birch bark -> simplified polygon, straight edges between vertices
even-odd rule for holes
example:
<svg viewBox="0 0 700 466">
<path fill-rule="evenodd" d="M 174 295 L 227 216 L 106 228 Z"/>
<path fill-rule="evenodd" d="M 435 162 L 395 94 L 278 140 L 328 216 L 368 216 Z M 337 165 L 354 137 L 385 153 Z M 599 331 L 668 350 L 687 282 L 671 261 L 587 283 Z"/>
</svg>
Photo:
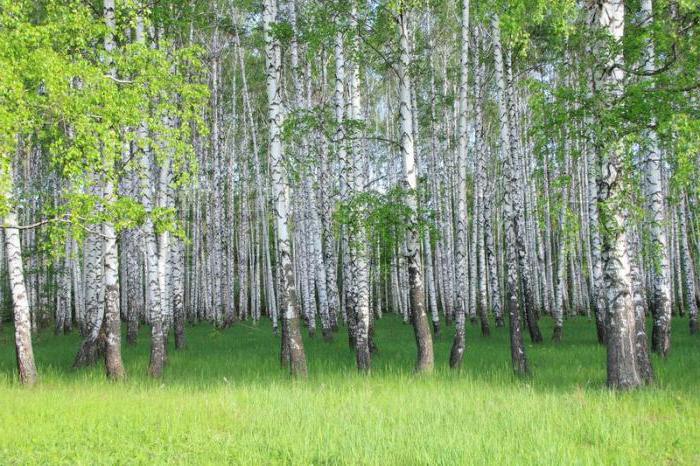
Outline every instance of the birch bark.
<svg viewBox="0 0 700 466">
<path fill-rule="evenodd" d="M 404 181 L 407 189 L 406 202 L 411 212 L 408 223 L 406 239 L 406 258 L 408 263 L 410 304 L 412 321 L 418 350 L 416 366 L 416 372 L 431 372 L 434 365 L 432 338 L 424 305 L 425 298 L 422 269 L 419 256 L 419 238 L 417 212 L 417 171 L 413 141 L 413 121 L 411 97 L 410 54 L 408 13 L 404 8 L 399 13 L 399 31 L 400 57 L 398 69 L 399 81 L 401 147 L 404 169 Z"/>
<path fill-rule="evenodd" d="M 4 219 L 4 238 L 5 242 L 4 246 L 13 308 L 15 332 L 15 342 L 19 380 L 23 385 L 32 386 L 37 382 L 37 371 L 34 359 L 31 332 L 31 317 L 27 291 L 25 282 L 19 231 L 17 227 L 17 214 L 11 210 Z"/>
<path fill-rule="evenodd" d="M 281 275 L 283 288 L 283 323 L 286 327 L 286 332 L 283 331 L 283 343 L 289 350 L 289 366 L 292 376 L 305 377 L 307 373 L 306 360 L 299 324 L 298 303 L 291 253 L 291 245 L 288 227 L 287 193 L 288 187 L 281 136 L 283 118 L 280 86 L 281 64 L 281 54 L 279 42 L 273 32 L 273 26 L 277 21 L 277 0 L 263 0 L 263 25 L 265 40 L 266 86 L 268 102 L 269 139 L 277 231 L 277 248 L 280 259 L 279 270 Z"/>
<path fill-rule="evenodd" d="M 626 182 L 623 164 L 624 148 L 618 143 L 613 143 L 603 164 L 601 189 L 599 193 L 599 207 L 603 213 L 603 258 L 608 308 L 607 330 L 608 362 L 608 386 L 621 389 L 629 389 L 641 385 L 644 381 L 640 372 L 635 344 L 637 332 L 644 329 L 637 329 L 634 304 L 632 298 L 632 273 L 629 252 L 629 244 L 627 228 L 628 216 L 624 187 Z M 614 42 L 621 42 L 624 31 L 624 0 L 607 0 L 596 6 L 595 17 L 600 27 L 607 31 Z M 606 71 L 602 78 L 614 97 L 618 97 L 622 94 L 624 77 L 622 52 L 617 52 L 605 66 Z"/>
<path fill-rule="evenodd" d="M 462 0 L 462 21 L 461 25 L 460 60 L 459 112 L 458 127 L 459 136 L 458 143 L 458 172 L 456 234 L 456 242 L 455 251 L 457 274 L 455 325 L 456 331 L 450 354 L 450 367 L 455 368 L 461 368 L 465 347 L 466 329 L 465 331 L 466 309 L 468 299 L 469 285 L 467 277 L 468 270 L 467 255 L 467 243 L 468 239 L 467 226 L 467 164 L 467 146 L 468 142 L 467 113 L 468 61 L 469 37 L 469 0 Z"/>
</svg>

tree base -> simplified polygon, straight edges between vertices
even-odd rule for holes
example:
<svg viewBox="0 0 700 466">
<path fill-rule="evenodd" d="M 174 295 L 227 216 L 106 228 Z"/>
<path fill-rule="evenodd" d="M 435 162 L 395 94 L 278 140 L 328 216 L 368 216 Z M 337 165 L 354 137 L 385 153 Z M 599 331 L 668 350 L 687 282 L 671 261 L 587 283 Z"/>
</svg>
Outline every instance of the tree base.
<svg viewBox="0 0 700 466">
<path fill-rule="evenodd" d="M 433 321 L 433 334 L 436 339 L 439 339 L 441 336 L 441 329 L 439 321 Z"/>
<path fill-rule="evenodd" d="M 184 329 L 176 329 L 175 334 L 175 348 L 178 350 L 184 349 L 186 346 L 186 339 Z"/>
<path fill-rule="evenodd" d="M 488 321 L 485 317 L 481 320 L 481 330 L 482 336 L 489 337 L 490 335 L 490 329 Z"/>
<path fill-rule="evenodd" d="M 555 326 L 553 330 L 552 341 L 556 343 L 560 343 L 562 338 L 562 334 L 563 330 L 561 326 Z"/>
<path fill-rule="evenodd" d="M 465 350 L 465 341 L 464 337 L 456 334 L 451 348 L 449 364 L 452 369 L 460 369 L 463 361 L 463 357 Z"/>
<path fill-rule="evenodd" d="M 323 339 L 326 343 L 330 343 L 334 341 L 333 331 L 329 328 L 323 328 L 322 331 L 322 335 Z"/>
<path fill-rule="evenodd" d="M 129 346 L 133 346 L 137 345 L 138 335 L 139 329 L 139 325 L 138 321 L 134 321 L 130 320 L 127 324 L 127 343 Z"/>
<path fill-rule="evenodd" d="M 99 345 L 97 340 L 89 339 L 85 339 L 82 343 L 76 356 L 73 364 L 73 368 L 77 368 L 88 367 L 96 364 L 99 358 Z"/>
</svg>

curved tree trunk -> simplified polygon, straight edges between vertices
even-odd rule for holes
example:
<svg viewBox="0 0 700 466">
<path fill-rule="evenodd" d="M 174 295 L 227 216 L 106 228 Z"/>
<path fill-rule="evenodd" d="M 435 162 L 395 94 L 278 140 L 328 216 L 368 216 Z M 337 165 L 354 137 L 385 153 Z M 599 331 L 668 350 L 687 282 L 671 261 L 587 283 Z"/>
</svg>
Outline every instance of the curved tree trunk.
<svg viewBox="0 0 700 466">
<path fill-rule="evenodd" d="M 399 13 L 400 55 L 398 74 L 399 78 L 401 148 L 404 165 L 405 184 L 407 189 L 406 202 L 411 212 L 407 228 L 406 241 L 407 249 L 406 253 L 409 275 L 409 291 L 411 314 L 417 346 L 417 353 L 416 372 L 432 372 L 434 364 L 432 337 L 425 308 L 425 297 L 422 268 L 420 263 L 419 250 L 419 237 L 417 213 L 417 170 L 413 140 L 413 121 L 411 100 L 410 55 L 409 37 L 407 12 L 403 10 Z"/>
</svg>

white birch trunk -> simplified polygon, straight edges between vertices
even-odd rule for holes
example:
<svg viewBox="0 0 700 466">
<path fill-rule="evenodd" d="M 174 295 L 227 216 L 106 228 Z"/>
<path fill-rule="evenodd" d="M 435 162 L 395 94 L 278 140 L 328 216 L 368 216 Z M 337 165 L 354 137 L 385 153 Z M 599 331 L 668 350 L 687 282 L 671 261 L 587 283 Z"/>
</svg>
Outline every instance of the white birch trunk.
<svg viewBox="0 0 700 466">
<path fill-rule="evenodd" d="M 666 205 L 662 183 L 662 152 L 659 147 L 655 129 L 650 129 L 645 132 L 647 146 L 644 170 L 646 195 L 650 214 L 650 232 L 651 250 L 653 262 L 651 270 L 652 278 L 651 301 L 651 310 L 653 318 L 652 345 L 653 350 L 664 358 L 668 355 L 671 345 L 671 297 L 670 264 L 668 256 L 668 242 L 665 229 L 666 217 Z M 656 67 L 654 45 L 651 39 L 647 37 L 644 55 L 645 63 L 644 70 L 652 73 Z M 651 28 L 653 20 L 652 0 L 641 0 L 641 13 L 644 17 L 642 27 Z M 649 126 L 655 126 L 656 120 L 652 119 Z"/>
<path fill-rule="evenodd" d="M 422 270 L 419 255 L 419 237 L 417 213 L 418 208 L 417 199 L 417 170 L 413 137 L 414 132 L 411 100 L 410 49 L 407 11 L 403 10 L 399 12 L 399 32 L 400 56 L 398 69 L 399 83 L 401 150 L 403 162 L 405 187 L 408 191 L 406 195 L 406 203 L 411 212 L 407 227 L 406 240 L 406 258 L 408 263 L 409 275 L 410 302 L 412 321 L 418 349 L 416 368 L 416 372 L 431 372 L 434 365 L 432 338 L 424 305 L 425 296 Z"/>
<path fill-rule="evenodd" d="M 291 245 L 288 227 L 287 191 L 288 187 L 287 178 L 282 149 L 281 131 L 283 122 L 283 116 L 280 87 L 281 63 L 280 43 L 273 36 L 272 29 L 277 20 L 277 0 L 263 0 L 263 21 L 265 40 L 266 86 L 268 102 L 269 142 L 273 184 L 273 191 L 277 232 L 277 248 L 280 259 L 279 269 L 283 287 L 283 327 L 283 361 L 285 351 L 288 351 L 288 361 L 291 375 L 305 378 L 307 370 L 303 344 L 299 327 L 297 294 L 291 255 Z"/>
<path fill-rule="evenodd" d="M 467 252 L 468 244 L 467 221 L 467 147 L 468 142 L 467 113 L 468 59 L 469 35 L 469 0 L 462 0 L 462 16 L 460 50 L 460 70 L 458 136 L 457 197 L 455 258 L 456 262 L 456 300 L 455 321 L 456 331 L 450 355 L 450 367 L 455 368 L 461 368 L 465 347 L 465 324 L 469 294 Z"/>
<path fill-rule="evenodd" d="M 25 282 L 19 231 L 17 227 L 17 214 L 11 210 L 4 219 L 4 244 L 13 308 L 15 332 L 15 342 L 19 379 L 22 384 L 30 386 L 35 384 L 37 380 L 37 372 L 34 359 L 31 332 L 31 321 L 30 310 Z"/>
<path fill-rule="evenodd" d="M 603 258 L 608 308 L 607 342 L 608 348 L 608 385 L 613 388 L 628 389 L 641 385 L 644 381 L 641 375 L 636 352 L 636 343 L 637 332 L 644 330 L 636 328 L 635 311 L 632 295 L 632 273 L 629 252 L 627 225 L 628 220 L 627 207 L 625 201 L 623 163 L 624 149 L 619 142 L 613 142 L 604 164 L 599 204 L 606 212 L 603 228 L 605 232 L 603 247 Z M 615 42 L 621 42 L 624 29 L 624 5 L 622 0 L 607 0 L 602 3 L 595 13 L 599 26 L 608 32 Z M 622 94 L 624 75 L 622 54 L 618 51 L 609 62 L 604 64 L 607 70 L 603 77 L 613 96 L 618 98 Z"/>
</svg>

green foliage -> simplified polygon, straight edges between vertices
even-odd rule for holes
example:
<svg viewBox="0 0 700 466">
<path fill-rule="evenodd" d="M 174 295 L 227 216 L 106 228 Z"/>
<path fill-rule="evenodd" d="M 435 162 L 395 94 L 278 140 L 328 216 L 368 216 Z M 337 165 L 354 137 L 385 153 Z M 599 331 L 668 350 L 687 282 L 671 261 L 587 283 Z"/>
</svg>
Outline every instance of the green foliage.
<svg viewBox="0 0 700 466">
<path fill-rule="evenodd" d="M 367 230 L 369 236 L 389 249 L 393 249 L 401 243 L 405 235 L 406 229 L 411 212 L 409 207 L 404 203 L 406 193 L 404 189 L 397 187 L 385 193 L 369 191 L 357 194 L 346 201 L 339 204 L 334 215 L 334 222 L 337 228 L 344 227 L 349 237 L 355 236 L 359 228 Z"/>
<path fill-rule="evenodd" d="M 291 41 L 294 35 L 293 29 L 291 24 L 283 21 L 279 21 L 271 24 L 271 34 L 272 38 L 277 40 L 283 46 L 288 45 Z"/>
<path fill-rule="evenodd" d="M 0 0 L 0 66 L 3 70 L 0 84 L 0 215 L 7 211 L 12 193 L 11 165 L 27 155 L 32 146 L 39 147 L 48 164 L 61 178 L 61 204 L 44 214 L 58 216 L 51 229 L 74 227 L 74 237 L 81 237 L 79 231 L 96 222 L 113 222 L 118 229 L 132 227 L 142 220 L 144 215 L 135 199 L 101 199 L 86 194 L 98 183 L 116 183 L 130 171 L 138 170 L 138 160 L 123 164 L 125 148 L 131 144 L 151 150 L 158 164 L 172 160 L 176 187 L 189 183 L 196 168 L 191 142 L 193 131 L 206 133 L 201 108 L 207 100 L 208 90 L 202 82 L 201 49 L 194 47 L 176 47 L 162 39 L 156 48 L 126 41 L 126 30 L 134 26 L 140 2 L 118 2 L 116 38 L 119 44 L 108 57 L 101 43 L 108 32 L 99 13 L 82 2 L 50 0 L 40 2 Z M 144 123 L 149 130 L 142 135 L 134 129 Z M 62 238 L 54 230 L 47 238 Z"/>
<path fill-rule="evenodd" d="M 525 58 L 533 47 L 543 39 L 547 41 L 558 41 L 569 36 L 574 30 L 579 8 L 575 0 L 494 0 L 492 4 L 486 3 L 477 8 L 478 13 L 477 17 L 488 23 L 490 16 L 495 11 L 499 13 L 502 40 L 505 46 L 515 51 L 521 58 Z"/>
<path fill-rule="evenodd" d="M 318 57 L 319 52 L 326 48 L 330 48 L 339 29 L 340 22 L 347 20 L 347 12 L 338 10 L 347 10 L 349 2 L 327 1 L 329 2 L 309 2 L 305 10 L 303 15 L 297 15 L 299 35 L 299 39 L 308 46 L 308 54 L 312 57 Z"/>
<path fill-rule="evenodd" d="M 539 34 L 531 44 L 527 59 L 538 69 L 537 79 L 528 80 L 529 100 L 533 124 L 531 134 L 539 157 L 550 157 L 550 174 L 555 156 L 560 159 L 566 141 L 578 141 L 580 153 L 584 151 L 599 164 L 615 153 L 621 158 L 623 167 L 619 181 L 625 189 L 619 196 L 600 205 L 603 223 L 622 208 L 627 210 L 629 224 L 642 224 L 648 214 L 645 208 L 643 169 L 645 158 L 654 145 L 670 168 L 671 203 L 676 203 L 683 192 L 696 190 L 700 148 L 700 130 L 697 91 L 700 80 L 700 56 L 697 38 L 700 2 L 692 1 L 682 5 L 676 2 L 660 1 L 653 3 L 654 15 L 652 23 L 645 23 L 638 2 L 626 3 L 625 33 L 621 44 L 616 44 L 606 31 L 589 26 L 586 16 L 587 11 L 579 7 L 564 35 L 552 34 L 551 16 L 532 31 Z M 625 78 L 621 88 L 613 89 L 605 83 L 604 77 L 609 71 L 607 64 L 621 52 L 624 57 L 623 69 Z M 648 236 L 643 234 L 643 249 L 655 257 Z M 656 60 L 649 62 L 647 47 L 653 44 Z M 572 152 L 575 161 L 579 154 Z"/>
<path fill-rule="evenodd" d="M 697 181 L 700 177 L 700 118 L 683 113 L 679 113 L 674 115 L 663 129 L 665 138 L 669 143 L 669 152 L 675 156 L 671 160 L 673 168 L 671 182 L 672 194 L 675 198 L 684 191 L 700 194 L 700 186 Z"/>
<path fill-rule="evenodd" d="M 398 14 L 407 12 L 411 10 L 419 7 L 425 4 L 420 0 L 387 0 L 386 5 L 387 9 L 392 11 Z"/>
</svg>

